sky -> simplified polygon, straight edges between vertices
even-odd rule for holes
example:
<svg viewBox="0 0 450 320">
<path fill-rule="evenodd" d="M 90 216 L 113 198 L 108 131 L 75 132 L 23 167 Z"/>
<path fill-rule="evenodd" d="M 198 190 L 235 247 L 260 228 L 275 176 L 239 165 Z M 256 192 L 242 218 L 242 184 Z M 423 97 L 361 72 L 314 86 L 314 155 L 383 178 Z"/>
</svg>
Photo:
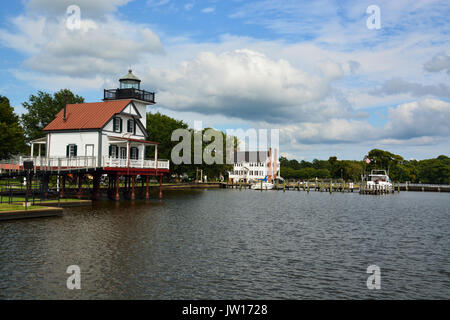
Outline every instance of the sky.
<svg viewBox="0 0 450 320">
<path fill-rule="evenodd" d="M 220 129 L 279 129 L 280 153 L 290 159 L 304 160 L 337 158 L 361 160 L 370 149 L 379 148 L 401 155 L 406 159 L 426 159 L 450 152 L 450 1 L 378 1 L 202 0 L 185 1 L 165 0 L 24 0 L 3 3 L 0 12 L 0 94 L 8 97 L 18 114 L 24 113 L 22 103 L 39 90 L 53 92 L 66 87 L 85 98 L 88 103 L 103 99 L 103 89 L 116 88 L 120 77 L 130 68 L 142 80 L 141 88 L 156 92 L 156 105 L 149 107 L 150 112 L 158 111 L 184 121 L 193 126 L 194 121 L 202 121 L 204 127 Z M 375 22 L 372 11 L 366 11 L 371 4 L 379 7 L 379 28 L 368 28 Z M 80 9 L 80 19 L 77 25 L 76 12 L 68 9 L 73 4 Z"/>
</svg>

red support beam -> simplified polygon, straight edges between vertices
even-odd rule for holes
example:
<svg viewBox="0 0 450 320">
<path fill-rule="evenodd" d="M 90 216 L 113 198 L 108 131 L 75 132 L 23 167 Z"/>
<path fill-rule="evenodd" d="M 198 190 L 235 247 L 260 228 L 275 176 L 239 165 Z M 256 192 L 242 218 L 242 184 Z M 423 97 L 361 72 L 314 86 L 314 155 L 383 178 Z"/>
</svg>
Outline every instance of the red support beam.
<svg viewBox="0 0 450 320">
<path fill-rule="evenodd" d="M 160 180 L 159 193 L 159 199 L 162 199 L 162 173 L 160 176 Z"/>
<path fill-rule="evenodd" d="M 117 174 L 115 178 L 115 200 L 120 200 L 119 185 L 119 177 L 121 177 Z"/>
<path fill-rule="evenodd" d="M 96 200 L 100 198 L 100 182 L 101 174 L 94 174 L 93 177 L 93 184 L 92 199 L 95 200 Z"/>
<path fill-rule="evenodd" d="M 131 192 L 130 196 L 131 200 L 134 200 L 135 198 L 135 181 L 136 175 L 133 175 L 131 178 Z"/>
<path fill-rule="evenodd" d="M 62 180 L 60 191 L 60 197 L 63 198 L 64 196 L 65 191 L 66 175 L 63 175 L 61 176 Z"/>
<path fill-rule="evenodd" d="M 77 198 L 81 199 L 82 197 L 82 188 L 83 176 L 84 175 L 80 174 L 78 176 L 78 189 Z"/>
<path fill-rule="evenodd" d="M 150 198 L 149 189 L 149 177 L 147 174 L 146 179 L 146 188 L 145 195 L 145 199 L 149 199 Z"/>
</svg>

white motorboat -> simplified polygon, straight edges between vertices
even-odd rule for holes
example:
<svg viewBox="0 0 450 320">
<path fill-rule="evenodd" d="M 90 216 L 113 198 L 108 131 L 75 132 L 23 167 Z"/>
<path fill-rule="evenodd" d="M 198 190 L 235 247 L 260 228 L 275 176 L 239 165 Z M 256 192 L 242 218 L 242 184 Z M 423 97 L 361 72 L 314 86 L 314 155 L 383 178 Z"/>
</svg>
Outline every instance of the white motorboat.
<svg viewBox="0 0 450 320">
<path fill-rule="evenodd" d="M 263 181 L 259 181 L 251 185 L 251 189 L 254 190 L 270 190 L 274 188 L 274 184 L 267 182 Z"/>
<path fill-rule="evenodd" d="M 366 182 L 366 188 L 375 190 L 392 191 L 393 186 L 391 181 L 388 175 L 385 170 L 372 170 L 370 174 L 364 179 Z"/>
</svg>

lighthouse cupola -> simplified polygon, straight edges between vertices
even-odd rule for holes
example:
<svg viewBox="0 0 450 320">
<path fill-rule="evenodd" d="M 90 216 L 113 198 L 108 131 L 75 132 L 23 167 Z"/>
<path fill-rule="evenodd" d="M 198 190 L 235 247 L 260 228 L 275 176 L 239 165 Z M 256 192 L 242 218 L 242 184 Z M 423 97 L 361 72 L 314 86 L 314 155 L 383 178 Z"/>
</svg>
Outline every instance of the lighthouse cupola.
<svg viewBox="0 0 450 320">
<path fill-rule="evenodd" d="M 155 104 L 155 93 L 140 89 L 141 80 L 133 74 L 131 69 L 129 69 L 127 74 L 119 79 L 120 87 L 116 89 L 104 89 L 104 101 L 111 100 L 116 100 L 131 99 L 149 105 Z"/>
<path fill-rule="evenodd" d="M 131 88 L 136 89 L 140 89 L 140 82 L 142 81 L 133 74 L 131 69 L 129 69 L 128 72 L 129 73 L 125 75 L 119 79 L 120 85 L 120 89 L 129 89 Z"/>
</svg>

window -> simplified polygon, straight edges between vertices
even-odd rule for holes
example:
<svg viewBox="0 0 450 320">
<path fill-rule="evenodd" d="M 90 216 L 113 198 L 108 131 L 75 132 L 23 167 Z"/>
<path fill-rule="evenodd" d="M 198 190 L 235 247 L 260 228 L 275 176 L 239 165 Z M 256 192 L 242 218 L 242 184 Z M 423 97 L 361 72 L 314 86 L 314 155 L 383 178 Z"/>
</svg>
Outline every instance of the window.
<svg viewBox="0 0 450 320">
<path fill-rule="evenodd" d="M 136 124 L 134 119 L 128 119 L 127 122 L 127 132 L 135 134 L 136 128 Z"/>
<path fill-rule="evenodd" d="M 119 156 L 119 147 L 115 145 L 110 145 L 109 148 L 109 156 L 112 158 L 118 158 Z"/>
<path fill-rule="evenodd" d="M 118 117 L 114 117 L 113 120 L 113 131 L 116 132 L 122 132 L 122 119 Z"/>
<path fill-rule="evenodd" d="M 73 144 L 69 144 L 68 146 L 67 144 L 66 151 L 66 157 L 76 157 L 77 155 L 77 145 Z"/>
<path fill-rule="evenodd" d="M 121 147 L 120 150 L 120 158 L 122 159 L 126 159 L 127 157 L 127 148 L 125 147 Z"/>
<path fill-rule="evenodd" d="M 130 158 L 134 160 L 137 160 L 139 157 L 139 149 L 136 147 L 131 147 L 130 152 Z"/>
</svg>

